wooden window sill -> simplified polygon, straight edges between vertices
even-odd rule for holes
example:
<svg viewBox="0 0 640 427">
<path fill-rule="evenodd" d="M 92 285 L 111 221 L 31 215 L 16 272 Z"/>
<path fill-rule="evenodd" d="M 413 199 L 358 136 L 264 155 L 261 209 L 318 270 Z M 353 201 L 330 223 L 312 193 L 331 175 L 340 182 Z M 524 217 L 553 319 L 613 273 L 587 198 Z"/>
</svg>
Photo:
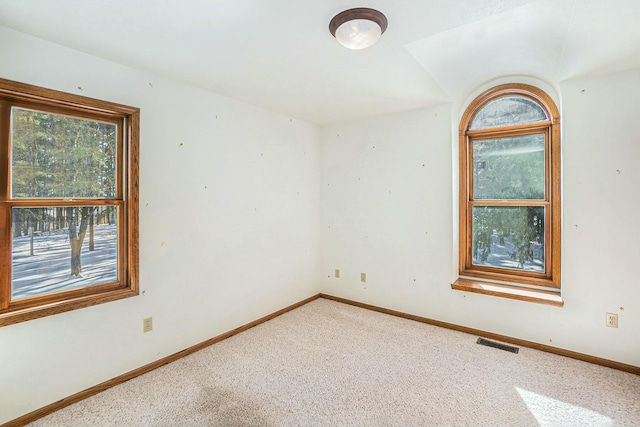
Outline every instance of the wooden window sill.
<svg viewBox="0 0 640 427">
<path fill-rule="evenodd" d="M 460 278 L 451 285 L 452 289 L 489 295 L 548 305 L 559 307 L 563 307 L 564 303 L 560 294 L 555 292 L 528 288 L 481 281 L 469 279 Z"/>
</svg>

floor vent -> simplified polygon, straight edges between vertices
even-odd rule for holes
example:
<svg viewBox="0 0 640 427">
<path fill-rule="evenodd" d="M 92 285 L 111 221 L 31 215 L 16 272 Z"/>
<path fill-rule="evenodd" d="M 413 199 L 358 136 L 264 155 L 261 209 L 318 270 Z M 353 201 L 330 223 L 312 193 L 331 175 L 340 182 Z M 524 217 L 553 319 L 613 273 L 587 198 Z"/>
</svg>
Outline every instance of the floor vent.
<svg viewBox="0 0 640 427">
<path fill-rule="evenodd" d="M 478 338 L 477 343 L 478 344 L 503 350 L 517 354 L 519 352 L 519 348 L 517 347 L 512 346 L 492 341 L 482 338 Z"/>
</svg>

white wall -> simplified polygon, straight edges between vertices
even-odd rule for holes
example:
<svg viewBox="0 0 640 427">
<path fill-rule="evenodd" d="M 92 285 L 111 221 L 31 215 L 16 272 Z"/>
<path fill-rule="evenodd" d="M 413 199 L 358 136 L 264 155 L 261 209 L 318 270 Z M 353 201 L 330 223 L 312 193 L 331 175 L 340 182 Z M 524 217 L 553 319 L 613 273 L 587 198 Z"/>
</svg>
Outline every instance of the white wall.
<svg viewBox="0 0 640 427">
<path fill-rule="evenodd" d="M 640 198 L 637 191 L 640 180 L 640 140 L 637 128 L 640 111 L 640 69 L 624 73 L 568 81 L 560 84 L 563 128 L 564 197 L 562 294 L 566 305 L 562 308 L 451 290 L 450 285 L 456 278 L 456 205 L 457 189 L 453 183 L 457 174 L 456 151 L 459 108 L 449 105 L 326 127 L 322 131 L 322 292 L 400 311 L 640 366 L 640 289 L 635 266 L 640 258 Z M 619 313 L 619 330 L 605 327 L 605 312 Z M 367 272 L 367 283 L 360 283 L 360 272 Z M 341 269 L 341 279 L 334 278 L 335 268 Z"/>
<path fill-rule="evenodd" d="M 134 106 L 141 107 L 140 280 L 144 295 L 0 328 L 0 424 L 92 386 L 254 320 L 317 293 L 319 272 L 319 131 L 317 127 L 168 80 L 105 61 L 0 27 L 0 77 Z M 142 334 L 142 318 L 153 315 L 154 331 Z"/>
</svg>

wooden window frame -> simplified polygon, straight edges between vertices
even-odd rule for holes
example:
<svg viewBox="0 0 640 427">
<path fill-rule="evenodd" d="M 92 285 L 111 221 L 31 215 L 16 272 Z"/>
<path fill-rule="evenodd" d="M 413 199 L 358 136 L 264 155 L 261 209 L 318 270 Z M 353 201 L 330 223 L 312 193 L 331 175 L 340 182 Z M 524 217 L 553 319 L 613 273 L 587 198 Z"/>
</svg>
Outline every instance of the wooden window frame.
<svg viewBox="0 0 640 427">
<path fill-rule="evenodd" d="M 140 112 L 138 108 L 118 104 L 53 90 L 8 80 L 0 79 L 0 326 L 4 326 L 133 296 L 139 294 L 139 131 Z M 12 265 L 11 242 L 11 211 L 13 207 L 82 206 L 118 206 L 118 273 L 116 281 L 11 301 L 11 271 Z M 11 198 L 10 117 L 12 107 L 27 108 L 117 124 L 118 130 L 117 184 L 115 199 L 76 198 L 71 200 L 60 198 L 35 199 L 31 198 Z"/>
<path fill-rule="evenodd" d="M 488 89 L 472 101 L 465 111 L 460 122 L 459 137 L 459 280 L 451 286 L 455 289 L 491 294 L 500 293 L 499 289 L 508 294 L 510 285 L 518 292 L 524 289 L 535 292 L 535 288 L 539 288 L 546 298 L 550 291 L 560 291 L 561 201 L 561 183 L 560 116 L 555 103 L 549 95 L 540 89 L 530 85 L 520 84 L 505 84 Z M 475 204 L 497 206 L 546 206 L 545 231 L 545 272 L 541 273 L 519 270 L 508 270 L 495 267 L 472 265 L 472 208 Z M 471 147 L 474 140 L 510 137 L 543 133 L 545 136 L 545 200 L 505 200 L 477 201 L 473 199 L 473 161 Z M 478 112 L 490 102 L 503 97 L 515 95 L 528 98 L 534 101 L 546 112 L 549 121 L 506 126 L 477 130 L 470 130 L 471 123 Z M 483 279 L 486 285 L 499 282 L 500 286 L 491 286 L 491 293 L 482 287 Z M 511 295 L 502 296 L 519 299 L 529 299 L 517 297 Z"/>
</svg>

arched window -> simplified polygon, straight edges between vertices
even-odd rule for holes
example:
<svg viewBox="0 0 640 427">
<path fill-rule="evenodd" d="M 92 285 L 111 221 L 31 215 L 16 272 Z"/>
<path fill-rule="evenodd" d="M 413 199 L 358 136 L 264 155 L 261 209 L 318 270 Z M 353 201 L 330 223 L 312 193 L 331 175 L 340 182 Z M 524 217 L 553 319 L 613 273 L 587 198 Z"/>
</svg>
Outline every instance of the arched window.
<svg viewBox="0 0 640 427">
<path fill-rule="evenodd" d="M 476 98 L 467 108 L 460 123 L 460 220 L 459 271 L 462 283 L 466 277 L 510 284 L 532 285 L 541 289 L 560 288 L 560 120 L 557 107 L 549 95 L 535 87 L 522 84 L 506 84 L 489 89 Z"/>
</svg>

